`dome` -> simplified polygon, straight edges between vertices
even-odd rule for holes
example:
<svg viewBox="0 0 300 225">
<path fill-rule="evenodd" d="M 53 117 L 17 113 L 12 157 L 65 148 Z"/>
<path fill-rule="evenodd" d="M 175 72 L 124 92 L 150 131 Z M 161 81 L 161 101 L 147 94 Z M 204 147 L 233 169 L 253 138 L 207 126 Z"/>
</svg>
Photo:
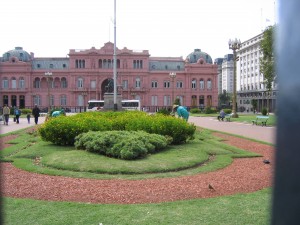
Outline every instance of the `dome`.
<svg viewBox="0 0 300 225">
<path fill-rule="evenodd" d="M 19 61 L 23 61 L 26 62 L 31 60 L 31 56 L 28 52 L 24 51 L 22 47 L 15 47 L 15 49 L 13 50 L 11 50 L 3 54 L 2 61 L 9 61 L 13 58 L 17 58 Z"/>
<path fill-rule="evenodd" d="M 188 63 L 198 63 L 202 64 L 204 63 L 213 64 L 212 59 L 210 55 L 204 52 L 203 52 L 199 49 L 195 49 L 194 52 L 191 53 L 187 56 L 186 61 Z"/>
</svg>

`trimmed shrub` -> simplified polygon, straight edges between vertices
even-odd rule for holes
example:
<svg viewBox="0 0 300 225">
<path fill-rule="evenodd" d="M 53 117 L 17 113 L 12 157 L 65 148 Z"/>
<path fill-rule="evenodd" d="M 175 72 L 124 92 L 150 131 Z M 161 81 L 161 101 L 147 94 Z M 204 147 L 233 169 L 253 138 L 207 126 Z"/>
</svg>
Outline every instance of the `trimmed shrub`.
<svg viewBox="0 0 300 225">
<path fill-rule="evenodd" d="M 198 108 L 193 108 L 189 111 L 192 113 L 201 113 L 201 110 Z"/>
<path fill-rule="evenodd" d="M 105 155 L 111 157 L 129 160 L 134 159 L 145 157 L 149 153 L 157 152 L 162 150 L 166 147 L 168 143 L 168 139 L 161 135 L 154 134 L 150 134 L 143 131 L 109 131 L 101 132 L 91 131 L 78 135 L 75 139 L 75 145 L 76 149 L 81 149 L 96 153 Z"/>
<path fill-rule="evenodd" d="M 193 139 L 196 128 L 196 126 L 176 117 L 166 116 L 162 114 L 148 115 L 147 113 L 138 111 L 125 111 L 121 112 L 89 112 L 77 114 L 73 116 L 67 116 L 51 118 L 39 127 L 39 133 L 44 141 L 49 141 L 58 145 L 74 145 L 76 135 L 90 131 L 109 131 L 116 130 L 139 131 L 145 131 L 152 134 L 159 134 L 165 136 L 170 136 L 169 140 L 172 140 L 172 144 L 179 144 L 184 143 L 190 139 Z"/>
<path fill-rule="evenodd" d="M 223 109 L 226 115 L 227 114 L 231 114 L 232 113 L 232 109 Z"/>
<path fill-rule="evenodd" d="M 263 107 L 265 108 L 262 108 L 262 115 L 266 116 L 268 112 L 267 108 Z"/>
</svg>

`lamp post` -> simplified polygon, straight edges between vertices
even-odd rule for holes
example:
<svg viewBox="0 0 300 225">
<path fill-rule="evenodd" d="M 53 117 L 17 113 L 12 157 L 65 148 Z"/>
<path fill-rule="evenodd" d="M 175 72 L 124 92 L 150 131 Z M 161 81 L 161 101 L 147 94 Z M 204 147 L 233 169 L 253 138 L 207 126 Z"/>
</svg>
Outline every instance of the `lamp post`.
<svg viewBox="0 0 300 225">
<path fill-rule="evenodd" d="M 172 99 L 171 100 L 173 106 L 174 103 L 174 80 L 176 77 L 176 73 L 175 72 L 171 72 L 170 71 L 169 76 L 172 80 Z"/>
<path fill-rule="evenodd" d="M 51 103 L 50 88 L 50 77 L 52 76 L 52 72 L 45 72 L 45 75 L 47 79 L 48 91 L 48 111 L 49 115 L 51 111 Z"/>
<path fill-rule="evenodd" d="M 87 92 L 82 92 L 83 99 L 84 111 L 85 113 L 86 110 L 85 99 L 88 94 Z"/>
<path fill-rule="evenodd" d="M 229 44 L 229 49 L 232 49 L 233 51 L 233 59 L 234 63 L 233 67 L 234 67 L 233 86 L 233 100 L 232 117 L 234 118 L 238 118 L 238 116 L 236 106 L 236 99 L 237 95 L 236 90 L 236 61 L 238 61 L 238 57 L 236 55 L 236 50 L 240 49 L 241 45 L 241 44 L 240 40 L 236 39 L 233 40 L 229 39 L 228 46 Z"/>
</svg>

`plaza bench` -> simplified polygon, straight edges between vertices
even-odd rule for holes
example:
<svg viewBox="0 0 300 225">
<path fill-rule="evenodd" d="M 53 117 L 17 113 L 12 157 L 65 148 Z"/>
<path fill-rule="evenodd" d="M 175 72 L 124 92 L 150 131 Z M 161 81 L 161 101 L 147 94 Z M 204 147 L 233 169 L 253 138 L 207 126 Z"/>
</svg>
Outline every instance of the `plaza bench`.
<svg viewBox="0 0 300 225">
<path fill-rule="evenodd" d="M 226 121 L 229 122 L 230 122 L 230 120 L 232 116 L 232 114 L 226 114 L 225 117 Z"/>
<path fill-rule="evenodd" d="M 266 124 L 269 118 L 269 116 L 256 116 L 256 120 L 252 120 L 252 125 L 256 124 L 254 125 L 259 125 L 261 124 L 262 126 L 266 126 Z"/>
</svg>

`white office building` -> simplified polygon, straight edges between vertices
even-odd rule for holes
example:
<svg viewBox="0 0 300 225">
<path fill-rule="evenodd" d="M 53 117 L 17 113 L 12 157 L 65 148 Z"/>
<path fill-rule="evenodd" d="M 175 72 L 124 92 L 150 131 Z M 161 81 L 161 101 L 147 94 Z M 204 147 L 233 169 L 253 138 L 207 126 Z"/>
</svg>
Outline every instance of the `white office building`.
<svg viewBox="0 0 300 225">
<path fill-rule="evenodd" d="M 263 107 L 267 107 L 267 101 L 269 101 L 269 106 L 270 112 L 274 112 L 276 105 L 277 85 L 273 85 L 273 89 L 272 93 L 268 94 L 265 88 L 264 81 L 264 77 L 260 70 L 260 57 L 262 57 L 262 54 L 260 50 L 260 43 L 263 37 L 263 33 L 262 33 L 246 41 L 242 42 L 241 47 L 237 52 L 239 59 L 236 64 L 237 68 L 237 101 L 238 111 L 254 111 L 251 103 L 252 99 L 257 99 L 257 111 L 261 111 Z"/>
</svg>

